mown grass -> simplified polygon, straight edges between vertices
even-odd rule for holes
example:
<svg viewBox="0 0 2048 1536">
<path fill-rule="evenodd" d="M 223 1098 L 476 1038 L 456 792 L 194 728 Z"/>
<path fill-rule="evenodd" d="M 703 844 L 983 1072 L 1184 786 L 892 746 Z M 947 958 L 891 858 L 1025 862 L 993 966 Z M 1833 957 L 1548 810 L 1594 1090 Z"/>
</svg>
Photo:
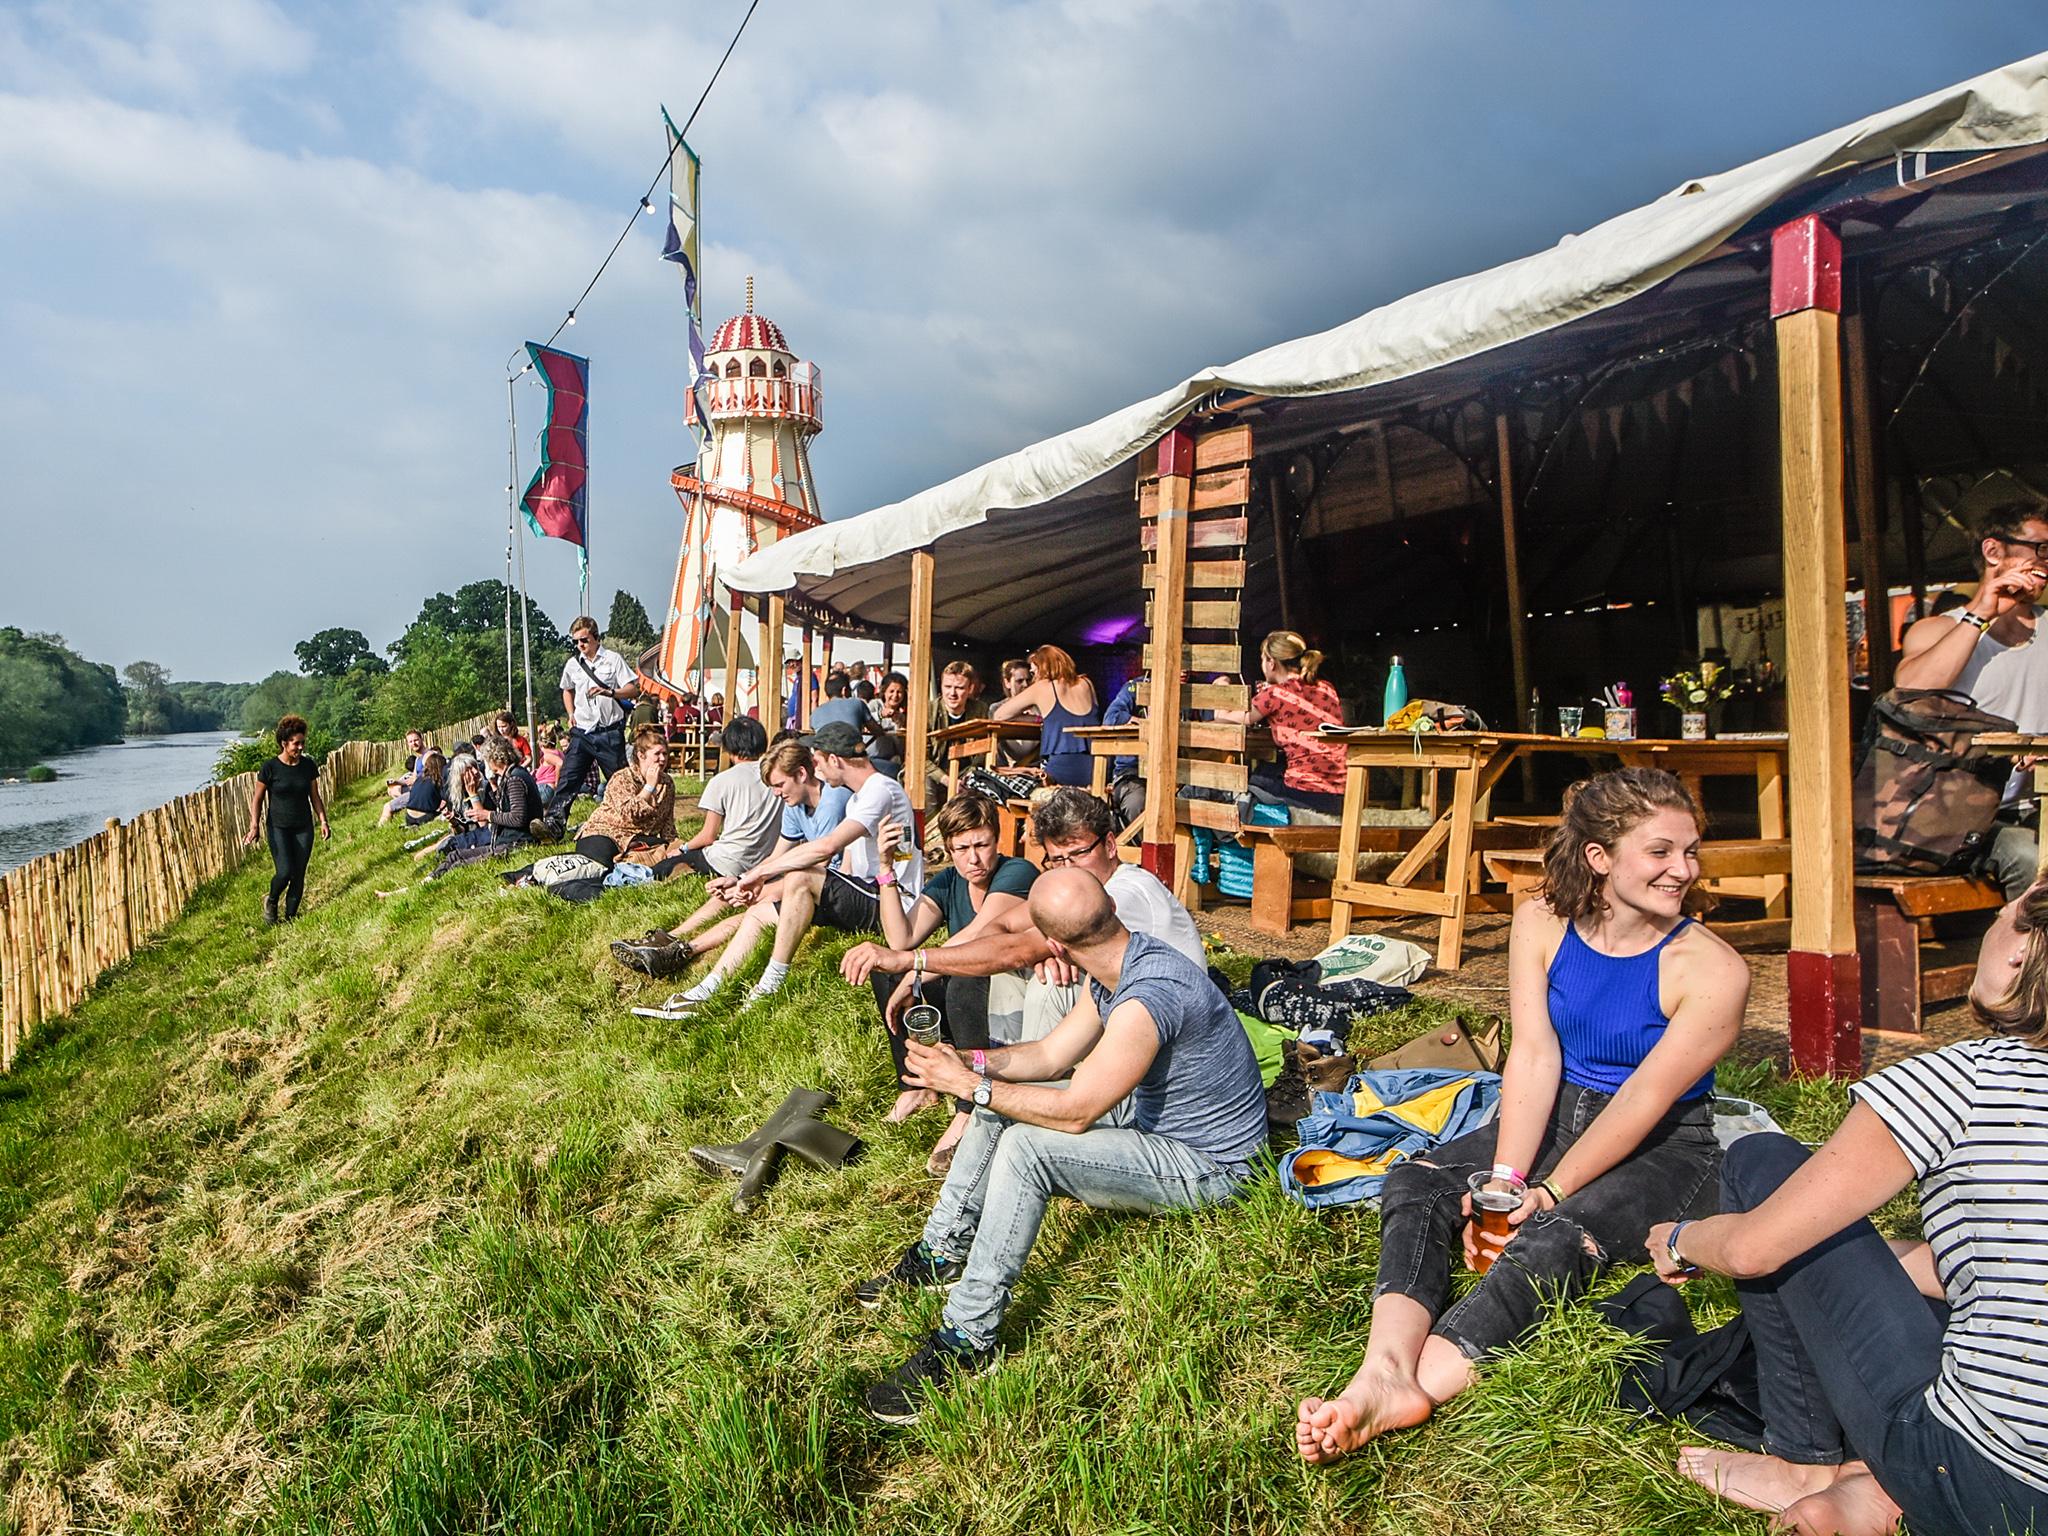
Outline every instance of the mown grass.
<svg viewBox="0 0 2048 1536">
<path fill-rule="evenodd" d="M 1169 1532 L 1761 1531 L 1669 1470 L 1679 1436 L 1613 1407 L 1624 1341 L 1580 1312 L 1561 1316 L 1438 1420 L 1328 1472 L 1302 1468 L 1288 1444 L 1296 1397 L 1339 1385 L 1362 1350 L 1377 1241 L 1371 1213 L 1311 1217 L 1266 1188 L 1231 1210 L 1135 1222 L 1063 1207 L 1046 1227 L 1008 1323 L 1009 1359 L 908 1432 L 884 1432 L 855 1411 L 859 1385 L 901 1358 L 937 1314 L 932 1301 L 868 1315 L 847 1294 L 916 1234 L 935 1188 L 920 1168 L 938 1119 L 884 1125 L 893 1090 L 867 998 L 838 983 L 839 936 L 814 936 L 781 999 L 743 1024 L 648 1022 L 625 1011 L 645 993 L 611 964 L 604 942 L 687 911 L 699 884 L 621 891 L 580 909 L 471 870 L 381 901 L 373 890 L 418 878 L 391 830 L 371 827 L 366 790 L 344 797 L 335 842 L 317 849 L 305 915 L 283 931 L 257 924 L 264 860 L 204 891 L 171 932 L 40 1037 L 0 1092 L 0 1423 L 8 1520 L 15 1530 Z M 731 1140 L 798 1084 L 838 1090 L 837 1120 L 869 1138 L 869 1157 L 834 1175 L 789 1166 L 762 1212 L 742 1219 L 682 1152 L 691 1140 Z M 1788 1086 L 1752 1069 L 1737 1084 L 1806 1134 L 1822 1133 L 1844 1110 L 1838 1089 Z"/>
</svg>

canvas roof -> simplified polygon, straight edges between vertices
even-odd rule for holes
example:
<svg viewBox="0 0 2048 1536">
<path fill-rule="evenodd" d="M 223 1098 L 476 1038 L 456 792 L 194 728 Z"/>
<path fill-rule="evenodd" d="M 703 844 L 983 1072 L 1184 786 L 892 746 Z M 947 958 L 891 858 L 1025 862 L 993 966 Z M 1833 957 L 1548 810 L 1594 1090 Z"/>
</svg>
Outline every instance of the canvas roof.
<svg viewBox="0 0 2048 1536">
<path fill-rule="evenodd" d="M 1291 425 L 1322 430 L 1474 369 L 1468 362 L 1572 325 L 1575 334 L 1600 325 L 1599 317 L 1661 285 L 1688 304 L 1710 302 L 1717 288 L 1763 283 L 1754 262 L 1708 262 L 1765 212 L 1789 218 L 1788 202 L 1858 170 L 1917 154 L 1978 154 L 2048 141 L 2048 52 L 1820 135 L 1735 169 L 1686 181 L 1662 197 L 1524 258 L 1404 296 L 1337 327 L 1209 367 L 1142 401 L 988 463 L 896 503 L 806 531 L 762 550 L 728 575 L 732 588 L 747 593 L 793 592 L 806 605 L 870 627 L 898 628 L 908 611 L 908 553 L 931 546 L 939 553 L 933 629 L 959 639 L 988 641 L 1073 634 L 1096 612 L 1128 606 L 1139 575 L 1129 462 L 1189 413 L 1225 390 L 1278 399 L 1349 395 Z"/>
</svg>

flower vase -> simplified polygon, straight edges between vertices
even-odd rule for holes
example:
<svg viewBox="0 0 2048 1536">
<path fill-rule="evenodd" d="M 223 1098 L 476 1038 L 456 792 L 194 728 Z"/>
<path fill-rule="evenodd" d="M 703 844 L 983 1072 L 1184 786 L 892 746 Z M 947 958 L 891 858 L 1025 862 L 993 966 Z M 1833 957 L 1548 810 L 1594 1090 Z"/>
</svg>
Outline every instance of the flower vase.
<svg viewBox="0 0 2048 1536">
<path fill-rule="evenodd" d="M 1688 741 L 1703 741 L 1709 738 L 1709 717 L 1706 711 L 1685 710 L 1681 712 L 1681 739 Z"/>
</svg>

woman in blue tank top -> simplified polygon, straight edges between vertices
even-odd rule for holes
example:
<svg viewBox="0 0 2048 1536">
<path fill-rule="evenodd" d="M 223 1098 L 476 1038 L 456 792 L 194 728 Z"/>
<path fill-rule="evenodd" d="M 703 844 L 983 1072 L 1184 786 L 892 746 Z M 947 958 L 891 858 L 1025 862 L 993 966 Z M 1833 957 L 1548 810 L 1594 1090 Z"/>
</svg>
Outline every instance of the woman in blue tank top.
<svg viewBox="0 0 2048 1536">
<path fill-rule="evenodd" d="M 1025 690 L 997 704 L 990 712 L 994 720 L 1014 719 L 1034 711 L 1042 718 L 1039 766 L 1049 784 L 1088 787 L 1092 778 L 1092 759 L 1084 739 L 1067 734 L 1071 728 L 1101 724 L 1100 704 L 1091 680 L 1081 673 L 1070 655 L 1058 647 L 1046 644 L 1031 653 L 1029 660 L 1033 681 Z"/>
<path fill-rule="evenodd" d="M 1699 815 L 1683 784 L 1664 771 L 1626 768 L 1575 785 L 1545 852 L 1544 889 L 1514 913 L 1509 949 L 1512 1035 L 1497 1121 L 1387 1175 L 1382 1199 L 1380 1264 L 1365 1362 L 1339 1397 L 1305 1399 L 1298 1411 L 1297 1450 L 1311 1463 L 1334 1459 L 1388 1430 L 1416 1425 L 1476 1380 L 1478 1364 L 1518 1340 L 1552 1301 L 1579 1298 L 1608 1263 L 1638 1263 L 1652 1225 L 1713 1211 L 1720 1159 L 1709 1104 L 1714 1064 L 1737 1038 L 1750 979 L 1743 958 L 1686 914 L 1698 873 Z M 1468 1178 L 1520 1196 L 1508 1238 L 1477 1286 L 1453 1306 L 1449 1302 L 1452 1254 L 1477 1255 Z"/>
</svg>

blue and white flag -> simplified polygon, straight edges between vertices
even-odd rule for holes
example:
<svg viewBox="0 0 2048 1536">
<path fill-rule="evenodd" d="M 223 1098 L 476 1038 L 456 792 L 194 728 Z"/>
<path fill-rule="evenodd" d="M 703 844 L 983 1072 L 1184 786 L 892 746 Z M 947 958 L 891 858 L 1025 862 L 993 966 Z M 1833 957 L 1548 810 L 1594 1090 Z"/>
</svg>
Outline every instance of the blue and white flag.
<svg viewBox="0 0 2048 1536">
<path fill-rule="evenodd" d="M 699 244 L 699 183 L 702 163 L 681 136 L 664 108 L 663 118 L 670 142 L 670 205 L 663 259 L 677 263 L 684 281 L 688 312 L 689 387 L 685 420 L 697 442 L 700 461 L 709 445 L 707 402 L 701 386 L 706 376 L 701 307 Z"/>
</svg>

